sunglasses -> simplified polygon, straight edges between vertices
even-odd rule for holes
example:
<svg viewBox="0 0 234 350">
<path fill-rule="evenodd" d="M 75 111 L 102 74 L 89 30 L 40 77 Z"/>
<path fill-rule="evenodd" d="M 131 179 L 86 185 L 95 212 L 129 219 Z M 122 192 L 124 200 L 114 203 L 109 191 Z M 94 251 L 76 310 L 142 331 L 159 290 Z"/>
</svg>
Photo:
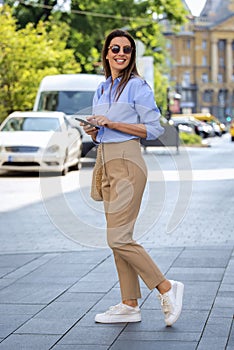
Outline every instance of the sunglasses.
<svg viewBox="0 0 234 350">
<path fill-rule="evenodd" d="M 118 54 L 120 52 L 121 48 L 119 45 L 114 45 L 110 46 L 107 48 L 111 50 L 113 54 Z M 129 53 L 130 55 L 133 49 L 131 46 L 127 45 L 128 46 L 123 46 L 122 49 L 123 49 L 123 53 L 128 55 Z"/>
</svg>

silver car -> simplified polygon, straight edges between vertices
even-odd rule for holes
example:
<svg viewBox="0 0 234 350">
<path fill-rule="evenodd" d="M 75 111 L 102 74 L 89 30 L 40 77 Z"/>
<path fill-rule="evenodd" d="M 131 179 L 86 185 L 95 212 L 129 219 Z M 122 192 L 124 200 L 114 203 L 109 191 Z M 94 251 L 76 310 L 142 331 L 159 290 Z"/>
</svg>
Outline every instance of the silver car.
<svg viewBox="0 0 234 350">
<path fill-rule="evenodd" d="M 0 128 L 0 169 L 11 171 L 36 171 L 56 173 L 62 173 L 64 176 L 70 168 L 80 169 L 81 164 L 82 142 L 82 136 L 80 130 L 71 124 L 64 113 L 60 112 L 14 112 L 5 119 Z"/>
</svg>

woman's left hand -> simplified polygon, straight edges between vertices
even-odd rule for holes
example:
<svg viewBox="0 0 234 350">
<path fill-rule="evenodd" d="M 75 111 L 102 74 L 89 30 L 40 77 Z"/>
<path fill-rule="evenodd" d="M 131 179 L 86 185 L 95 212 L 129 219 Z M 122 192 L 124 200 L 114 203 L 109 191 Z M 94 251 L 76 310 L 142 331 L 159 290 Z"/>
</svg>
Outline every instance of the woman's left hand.
<svg viewBox="0 0 234 350">
<path fill-rule="evenodd" d="M 99 116 L 94 116 L 90 118 L 90 122 L 92 119 L 93 123 L 95 120 L 95 124 L 99 125 L 97 126 L 101 126 L 110 127 L 108 126 L 112 123 L 111 122 L 107 117 L 101 115 Z M 87 119 L 89 122 L 89 117 Z"/>
</svg>

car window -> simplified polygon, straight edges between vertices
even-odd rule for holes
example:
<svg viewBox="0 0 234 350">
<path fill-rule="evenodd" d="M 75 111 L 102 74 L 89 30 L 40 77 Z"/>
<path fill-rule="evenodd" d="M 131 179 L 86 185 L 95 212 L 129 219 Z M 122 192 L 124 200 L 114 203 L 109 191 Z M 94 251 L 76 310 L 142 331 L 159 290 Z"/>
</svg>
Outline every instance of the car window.
<svg viewBox="0 0 234 350">
<path fill-rule="evenodd" d="M 27 118 L 21 117 L 15 117 L 17 118 L 13 118 L 9 119 L 3 128 L 2 131 L 61 131 L 61 128 L 60 123 L 58 118 L 54 118 L 26 117 Z"/>
<path fill-rule="evenodd" d="M 66 114 L 71 115 L 76 113 L 87 114 L 91 114 L 92 108 L 92 104 L 94 93 L 94 91 L 45 91 L 41 93 L 38 107 L 38 111 L 60 111 Z"/>
<path fill-rule="evenodd" d="M 22 128 L 23 118 L 11 118 L 11 120 L 10 118 L 2 128 L 2 131 L 18 131 L 22 130 Z"/>
</svg>

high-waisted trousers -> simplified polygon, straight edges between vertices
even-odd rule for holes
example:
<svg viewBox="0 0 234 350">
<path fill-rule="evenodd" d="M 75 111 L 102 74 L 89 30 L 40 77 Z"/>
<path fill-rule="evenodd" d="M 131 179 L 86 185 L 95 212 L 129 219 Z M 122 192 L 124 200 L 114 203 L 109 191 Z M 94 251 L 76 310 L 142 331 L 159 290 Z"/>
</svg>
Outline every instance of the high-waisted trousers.
<svg viewBox="0 0 234 350">
<path fill-rule="evenodd" d="M 144 248 L 133 239 L 134 226 L 139 212 L 147 178 L 147 169 L 142 154 L 139 140 L 135 139 L 133 140 L 117 143 L 103 143 L 98 147 L 101 147 L 104 164 L 103 171 L 102 188 L 106 220 L 107 222 L 107 241 L 109 246 L 113 252 L 119 279 L 122 300 L 135 299 L 141 298 L 141 294 L 138 275 L 140 276 L 150 290 L 155 288 L 166 279 Z"/>
</svg>

